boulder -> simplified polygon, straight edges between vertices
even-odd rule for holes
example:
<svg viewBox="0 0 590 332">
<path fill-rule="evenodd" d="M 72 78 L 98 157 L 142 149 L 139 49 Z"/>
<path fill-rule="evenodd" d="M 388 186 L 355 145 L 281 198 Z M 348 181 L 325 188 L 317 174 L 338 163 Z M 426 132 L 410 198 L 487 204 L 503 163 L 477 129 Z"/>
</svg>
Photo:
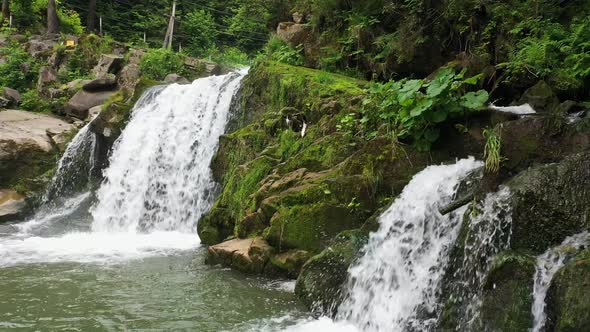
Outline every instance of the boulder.
<svg viewBox="0 0 590 332">
<path fill-rule="evenodd" d="M 569 262 L 556 273 L 547 294 L 546 301 L 546 313 L 547 315 L 546 330 L 559 332 L 570 331 L 587 331 L 590 324 L 590 289 L 590 251 L 586 250 L 578 255 L 574 260 Z"/>
<path fill-rule="evenodd" d="M 35 58 L 47 58 L 53 53 L 54 47 L 57 43 L 57 41 L 53 39 L 32 39 L 28 42 L 27 49 L 28 53 Z"/>
<path fill-rule="evenodd" d="M 480 309 L 482 324 L 491 331 L 527 331 L 533 324 L 533 318 L 531 312 L 533 297 L 532 298 L 535 269 L 535 257 L 521 255 L 514 253 L 502 253 L 495 259 L 483 285 L 482 303 Z"/>
<path fill-rule="evenodd" d="M 66 93 L 73 94 L 79 91 L 85 85 L 91 82 L 93 80 L 89 80 L 77 79 L 75 80 L 67 83 L 65 89 Z"/>
<path fill-rule="evenodd" d="M 145 53 L 145 50 L 141 49 L 132 49 L 131 51 L 130 49 L 128 63 L 131 65 L 137 65 L 139 66 L 143 57 Z"/>
<path fill-rule="evenodd" d="M 314 256 L 305 263 L 297 280 L 295 291 L 296 295 L 312 310 L 327 315 L 333 315 L 343 299 L 343 295 L 342 290 L 348 276 L 348 268 L 354 261 L 360 257 L 361 250 L 368 241 L 368 234 L 359 230 L 347 231 L 338 235 L 327 248 L 318 255 Z"/>
<path fill-rule="evenodd" d="M 305 23 L 305 15 L 301 13 L 297 12 L 296 12 L 292 14 L 293 21 L 298 24 L 302 24 Z"/>
<path fill-rule="evenodd" d="M 264 239 L 259 237 L 247 239 L 235 239 L 223 242 L 219 244 L 209 247 L 206 262 L 209 264 L 220 264 L 231 267 L 244 272 L 255 273 L 262 273 L 274 250 Z"/>
<path fill-rule="evenodd" d="M 89 113 L 89 109 L 101 105 L 109 99 L 112 95 L 116 93 L 115 91 L 110 91 L 90 92 L 83 90 L 79 90 L 69 101 L 65 107 L 65 112 L 69 115 L 83 120 L 87 118 Z"/>
<path fill-rule="evenodd" d="M 17 106 L 21 101 L 21 97 L 20 93 L 16 90 L 6 87 L 2 89 L 2 97 L 9 101 L 9 106 Z"/>
<path fill-rule="evenodd" d="M 135 88 L 141 77 L 141 72 L 140 68 L 138 64 L 130 63 L 123 68 L 118 75 L 117 82 L 121 89 L 129 92 L 130 96 L 134 92 Z"/>
<path fill-rule="evenodd" d="M 37 85 L 37 89 L 39 93 L 42 93 L 47 87 L 49 85 L 53 83 L 58 81 L 58 79 L 57 72 L 53 69 L 49 67 L 45 66 L 40 68 L 38 81 Z"/>
<path fill-rule="evenodd" d="M 184 58 L 184 66 L 193 71 L 197 73 L 201 73 L 207 76 L 213 75 L 217 75 L 221 74 L 222 70 L 221 66 L 218 64 L 213 62 L 201 60 L 195 58 L 189 57 Z"/>
<path fill-rule="evenodd" d="M 106 76 L 92 80 L 83 85 L 82 89 L 88 92 L 92 92 L 111 91 L 117 89 L 117 81 L 115 75 Z"/>
<path fill-rule="evenodd" d="M 109 54 L 102 54 L 98 64 L 94 67 L 93 72 L 97 78 L 101 78 L 105 76 L 110 73 L 113 74 L 117 74 L 122 68 L 125 60 L 123 56 L 119 55 Z"/>
<path fill-rule="evenodd" d="M 287 43 L 293 47 L 296 47 L 300 45 L 303 45 L 308 42 L 312 35 L 312 30 L 310 26 L 304 24 L 300 24 L 291 22 L 283 22 L 279 24 L 277 30 L 277 37 Z"/>
<path fill-rule="evenodd" d="M 0 222 L 2 222 L 16 219 L 20 217 L 26 207 L 25 197 L 14 190 L 10 190 L 0 189 Z"/>
<path fill-rule="evenodd" d="M 88 112 L 88 117 L 84 120 L 89 122 L 96 118 L 101 112 L 103 107 L 101 106 L 103 105 L 98 105 L 100 106 L 97 106 L 90 108 Z"/>
<path fill-rule="evenodd" d="M 64 135 L 71 138 L 71 134 L 76 129 L 73 125 L 62 120 L 48 115 L 23 111 L 9 110 L 0 112 L 0 187 L 9 188 L 18 184 L 32 190 L 40 189 L 41 185 L 35 179 L 42 175 L 55 166 L 55 161 L 57 150 L 52 139 L 48 134 L 54 135 Z"/>
<path fill-rule="evenodd" d="M 190 81 L 183 77 L 177 74 L 170 74 L 166 76 L 164 80 L 165 83 L 171 83 L 186 84 L 190 84 Z"/>
<path fill-rule="evenodd" d="M 511 247 L 516 250 L 523 250 L 536 254 L 540 254 L 548 248 L 559 244 L 567 237 L 590 229 L 590 174 L 590 150 L 569 156 L 562 161 L 557 163 L 533 167 L 519 174 L 507 183 L 512 193 L 510 204 L 512 212 L 512 228 Z"/>
<path fill-rule="evenodd" d="M 270 262 L 267 266 L 265 273 L 269 275 L 285 275 L 291 278 L 297 278 L 304 264 L 309 260 L 311 256 L 309 252 L 302 250 L 291 250 L 286 252 L 275 255 L 271 257 Z"/>
<path fill-rule="evenodd" d="M 541 113 L 546 112 L 552 112 L 559 103 L 559 101 L 557 97 L 548 84 L 544 81 L 539 81 L 537 84 L 525 91 L 525 92 L 519 101 L 520 105 L 528 103 L 532 108 Z"/>
</svg>

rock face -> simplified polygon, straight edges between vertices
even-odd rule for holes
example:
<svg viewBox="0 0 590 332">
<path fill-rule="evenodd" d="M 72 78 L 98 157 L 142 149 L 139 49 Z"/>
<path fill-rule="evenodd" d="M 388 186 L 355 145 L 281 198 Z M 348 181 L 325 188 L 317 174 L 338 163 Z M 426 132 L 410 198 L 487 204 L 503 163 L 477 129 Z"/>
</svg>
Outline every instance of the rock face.
<svg viewBox="0 0 590 332">
<path fill-rule="evenodd" d="M 55 70 L 49 67 L 42 67 L 39 72 L 39 76 L 37 85 L 37 89 L 39 93 L 41 93 L 51 84 L 58 81 L 57 73 Z"/>
<path fill-rule="evenodd" d="M 190 82 L 185 78 L 177 74 L 170 74 L 166 76 L 164 80 L 165 83 L 172 83 L 185 84 L 189 84 Z"/>
<path fill-rule="evenodd" d="M 307 25 L 291 22 L 283 22 L 278 25 L 277 32 L 277 37 L 284 41 L 293 47 L 300 45 L 302 45 L 307 42 L 311 35 L 311 27 Z"/>
<path fill-rule="evenodd" d="M 10 188 L 20 184 L 22 192 L 39 188 L 41 184 L 37 182 L 38 177 L 54 167 L 57 150 L 54 141 L 66 136 L 71 136 L 76 129 L 73 125 L 57 118 L 46 115 L 22 111 L 9 110 L 0 112 L 0 188 Z"/>
<path fill-rule="evenodd" d="M 15 107 L 15 106 L 19 105 L 21 101 L 21 97 L 20 93 L 16 90 L 6 87 L 2 89 L 2 97 L 6 99 L 8 102 L 7 106 Z"/>
<path fill-rule="evenodd" d="M 111 91 L 117 89 L 117 79 L 113 76 L 109 77 L 105 75 L 104 77 L 95 79 L 90 81 L 83 85 L 83 90 L 90 92 Z"/>
<path fill-rule="evenodd" d="M 15 219 L 20 217 L 26 205 L 24 196 L 13 190 L 0 190 L 0 222 L 11 220 Z"/>
<path fill-rule="evenodd" d="M 139 65 L 131 63 L 125 66 L 119 73 L 117 78 L 117 82 L 121 89 L 126 91 L 131 95 L 133 95 L 135 88 L 141 77 L 141 73 Z"/>
<path fill-rule="evenodd" d="M 89 113 L 89 109 L 101 105 L 109 99 L 112 95 L 116 93 L 115 91 L 109 91 L 89 92 L 84 90 L 80 90 L 72 97 L 65 107 L 65 112 L 69 115 L 83 120 L 87 118 Z"/>
<path fill-rule="evenodd" d="M 124 57 L 120 55 L 108 54 L 102 54 L 98 64 L 97 64 L 93 70 L 93 72 L 97 78 L 101 78 L 105 76 L 110 73 L 112 74 L 116 74 L 122 69 L 124 62 Z"/>
<path fill-rule="evenodd" d="M 536 254 L 540 254 L 550 247 L 556 246 L 567 237 L 581 232 L 590 229 L 590 174 L 590 150 L 577 154 L 571 155 L 559 163 L 533 167 L 521 173 L 508 183 L 513 195 L 511 199 L 512 215 L 512 234 L 511 245 L 513 249 L 531 251 Z"/>
<path fill-rule="evenodd" d="M 250 239 L 238 239 L 230 240 L 208 248 L 207 264 L 221 264 L 233 267 L 241 271 L 253 273 L 261 273 L 269 260 L 273 252 L 273 248 L 263 239 L 258 237 Z"/>
<path fill-rule="evenodd" d="M 567 264 L 556 273 L 547 295 L 546 303 L 547 323 L 546 322 L 547 331 L 555 331 L 559 332 L 572 331 L 586 331 L 590 325 L 590 299 L 587 294 L 590 294 L 590 251 L 586 250 L 578 255 L 577 258 Z"/>
</svg>

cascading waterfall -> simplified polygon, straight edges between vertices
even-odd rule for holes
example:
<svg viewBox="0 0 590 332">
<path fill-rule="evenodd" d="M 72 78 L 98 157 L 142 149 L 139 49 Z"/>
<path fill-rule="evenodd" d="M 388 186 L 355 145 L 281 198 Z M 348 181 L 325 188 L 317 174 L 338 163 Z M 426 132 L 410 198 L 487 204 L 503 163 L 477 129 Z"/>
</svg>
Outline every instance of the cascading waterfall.
<svg viewBox="0 0 590 332">
<path fill-rule="evenodd" d="M 511 193 L 507 187 L 503 187 L 498 191 L 487 195 L 483 202 L 474 207 L 467 225 L 467 233 L 463 246 L 462 263 L 455 272 L 453 276 L 451 296 L 453 301 L 460 303 L 461 311 L 458 330 L 477 330 L 482 287 L 485 277 L 488 273 L 493 259 L 502 251 L 509 248 L 512 231 L 512 221 L 509 200 Z"/>
<path fill-rule="evenodd" d="M 235 73 L 227 75 L 211 77 L 198 80 L 189 85 L 172 85 L 162 91 L 151 99 L 143 102 L 134 112 L 130 122 L 115 145 L 110 161 L 110 166 L 105 173 L 106 180 L 97 193 L 99 202 L 92 212 L 94 219 L 92 230 L 99 232 L 133 232 L 170 231 L 193 232 L 200 216 L 210 208 L 215 187 L 209 166 L 217 147 L 219 136 L 223 134 L 228 118 L 231 101 L 243 75 Z"/>
<path fill-rule="evenodd" d="M 339 309 L 338 320 L 349 322 L 364 331 L 400 331 L 406 329 L 427 330 L 433 328 L 439 309 L 437 292 L 448 260 L 448 253 L 455 241 L 461 224 L 462 209 L 445 216 L 440 214 L 439 208 L 451 202 L 461 179 L 474 169 L 483 164 L 471 158 L 458 161 L 455 165 L 432 166 L 417 174 L 403 191 L 401 195 L 379 219 L 380 229 L 371 235 L 369 242 L 364 249 L 364 255 L 357 264 L 349 269 L 349 281 L 347 297 Z"/>
<path fill-rule="evenodd" d="M 538 332 L 543 330 L 546 320 L 545 308 L 546 304 L 545 299 L 552 280 L 557 271 L 566 264 L 568 260 L 572 258 L 578 250 L 590 244 L 590 233 L 585 232 L 566 238 L 559 246 L 550 249 L 541 255 L 537 257 L 536 268 L 536 272 L 534 277 L 533 300 L 532 312 L 534 320 L 532 332 Z"/>
<path fill-rule="evenodd" d="M 46 204 L 58 197 L 67 197 L 72 195 L 75 191 L 80 190 L 87 189 L 90 184 L 96 160 L 96 142 L 97 144 L 96 134 L 90 131 L 90 123 L 80 129 L 68 145 L 62 157 L 58 163 L 56 171 L 43 197 L 42 202 Z"/>
<path fill-rule="evenodd" d="M 209 166 L 217 148 L 219 136 L 223 134 L 228 119 L 232 99 L 238 89 L 245 72 L 199 79 L 188 85 L 173 85 L 155 88 L 147 92 L 136 105 L 129 123 L 115 144 L 108 169 L 104 172 L 105 180 L 97 192 L 98 201 L 88 215 L 88 207 L 80 208 L 83 203 L 89 204 L 91 200 L 89 191 L 65 198 L 59 210 L 51 210 L 44 216 L 19 225 L 19 233 L 0 239 L 0 267 L 26 263 L 71 261 L 107 263 L 168 253 L 172 250 L 185 250 L 193 248 L 199 244 L 195 229 L 199 217 L 211 207 L 215 186 Z M 87 127 L 80 131 L 67 149 L 47 197 L 77 193 L 70 184 L 77 176 L 82 177 L 92 172 L 93 154 L 84 152 L 94 150 L 94 139 Z M 87 156 L 88 166 L 81 167 L 78 163 L 82 155 Z"/>
</svg>

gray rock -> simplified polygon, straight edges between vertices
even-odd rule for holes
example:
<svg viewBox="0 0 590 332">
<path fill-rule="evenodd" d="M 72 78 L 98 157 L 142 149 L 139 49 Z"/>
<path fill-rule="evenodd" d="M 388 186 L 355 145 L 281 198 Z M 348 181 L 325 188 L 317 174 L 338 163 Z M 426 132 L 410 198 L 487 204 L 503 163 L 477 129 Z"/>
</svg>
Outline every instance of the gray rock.
<svg viewBox="0 0 590 332">
<path fill-rule="evenodd" d="M 292 14 L 293 21 L 298 24 L 302 24 L 305 23 L 305 15 L 298 12 L 296 12 Z"/>
<path fill-rule="evenodd" d="M 548 84 L 544 81 L 539 81 L 537 84 L 525 91 L 518 104 L 523 104 L 527 103 L 534 109 L 538 112 L 548 112 L 553 111 L 555 107 L 559 104 L 559 100 Z"/>
<path fill-rule="evenodd" d="M 310 38 L 312 34 L 311 27 L 307 25 L 290 22 L 283 22 L 278 25 L 277 32 L 277 37 L 290 45 L 294 47 L 305 44 Z"/>
<path fill-rule="evenodd" d="M 115 76 L 110 75 L 104 77 L 95 79 L 83 85 L 82 89 L 88 92 L 92 92 L 109 91 L 115 90 L 117 87 L 117 81 Z"/>
<path fill-rule="evenodd" d="M 133 63 L 124 67 L 120 72 L 117 78 L 117 81 L 122 90 L 129 91 L 132 95 L 137 84 L 141 77 L 141 73 L 140 68 L 138 64 L 133 64 Z"/>
<path fill-rule="evenodd" d="M 129 64 L 140 65 L 142 59 L 145 53 L 145 50 L 141 49 L 132 49 L 129 54 L 129 61 L 128 59 Z"/>
<path fill-rule="evenodd" d="M 124 62 L 124 57 L 120 55 L 108 54 L 103 54 L 100 59 L 97 65 L 94 67 L 93 72 L 97 78 L 101 78 L 105 76 L 110 73 L 116 74 L 122 69 Z"/>
<path fill-rule="evenodd" d="M 115 91 L 89 92 L 82 90 L 80 90 L 72 97 L 65 107 L 65 112 L 69 115 L 83 120 L 88 118 L 89 113 L 89 109 L 101 105 L 109 99 L 112 95 L 116 93 Z"/>
<path fill-rule="evenodd" d="M 188 84 L 191 82 L 184 77 L 183 77 L 177 74 L 170 74 L 166 76 L 164 80 L 165 83 L 173 83 L 184 84 Z"/>
<path fill-rule="evenodd" d="M 2 96 L 10 102 L 9 105 L 13 106 L 17 106 L 21 101 L 21 97 L 20 93 L 16 90 L 6 87 L 4 87 L 2 92 Z"/>
<path fill-rule="evenodd" d="M 49 67 L 45 66 L 40 68 L 37 89 L 39 93 L 40 93 L 46 89 L 48 85 L 57 81 L 58 79 L 56 71 Z"/>
<path fill-rule="evenodd" d="M 35 58 L 49 57 L 53 51 L 54 47 L 57 43 L 55 40 L 47 39 L 31 39 L 28 44 L 27 50 L 29 54 Z"/>
</svg>

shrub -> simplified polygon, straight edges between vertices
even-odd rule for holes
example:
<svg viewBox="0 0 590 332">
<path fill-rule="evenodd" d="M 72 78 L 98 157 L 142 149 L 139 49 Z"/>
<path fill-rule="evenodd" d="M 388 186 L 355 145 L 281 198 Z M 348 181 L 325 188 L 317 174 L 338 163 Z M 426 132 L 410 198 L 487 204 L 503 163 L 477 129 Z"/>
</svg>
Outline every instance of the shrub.
<svg viewBox="0 0 590 332">
<path fill-rule="evenodd" d="M 411 80 L 391 81 L 387 83 L 374 83 L 370 86 L 369 94 L 364 100 L 358 125 L 365 135 L 370 138 L 376 136 L 379 129 L 384 125 L 394 139 L 411 139 L 419 150 L 426 151 L 430 149 L 432 143 L 438 140 L 440 133 L 439 125 L 451 118 L 463 116 L 466 112 L 480 110 L 488 100 L 488 93 L 484 90 L 467 92 L 467 86 L 478 84 L 479 76 L 464 79 L 465 70 L 457 74 L 452 68 L 445 68 L 440 70 L 432 81 L 418 80 Z M 345 121 L 350 122 L 350 117 Z"/>
<path fill-rule="evenodd" d="M 214 18 L 210 13 L 203 10 L 197 10 L 187 14 L 183 22 L 183 27 L 185 32 L 188 36 L 188 44 L 186 48 L 191 55 L 199 57 L 204 56 L 207 50 L 214 46 L 217 35 Z"/>
<path fill-rule="evenodd" d="M 289 46 L 289 45 L 275 36 L 268 41 L 259 57 L 266 58 L 270 60 L 292 65 L 303 65 L 304 61 L 302 54 L 303 47 L 301 45 L 295 49 Z"/>
<path fill-rule="evenodd" d="M 0 87 L 10 87 L 22 91 L 33 85 L 36 80 L 38 71 L 37 65 L 29 54 L 20 48 L 15 44 L 0 49 L 0 54 L 6 57 L 6 62 L 0 65 Z M 29 64 L 31 67 L 26 70 L 22 64 Z"/>
<path fill-rule="evenodd" d="M 156 80 L 163 80 L 167 74 L 174 73 L 180 74 L 184 71 L 183 64 L 183 60 L 182 56 L 166 49 L 151 49 L 143 57 L 140 65 L 141 71 L 146 78 Z"/>
</svg>

